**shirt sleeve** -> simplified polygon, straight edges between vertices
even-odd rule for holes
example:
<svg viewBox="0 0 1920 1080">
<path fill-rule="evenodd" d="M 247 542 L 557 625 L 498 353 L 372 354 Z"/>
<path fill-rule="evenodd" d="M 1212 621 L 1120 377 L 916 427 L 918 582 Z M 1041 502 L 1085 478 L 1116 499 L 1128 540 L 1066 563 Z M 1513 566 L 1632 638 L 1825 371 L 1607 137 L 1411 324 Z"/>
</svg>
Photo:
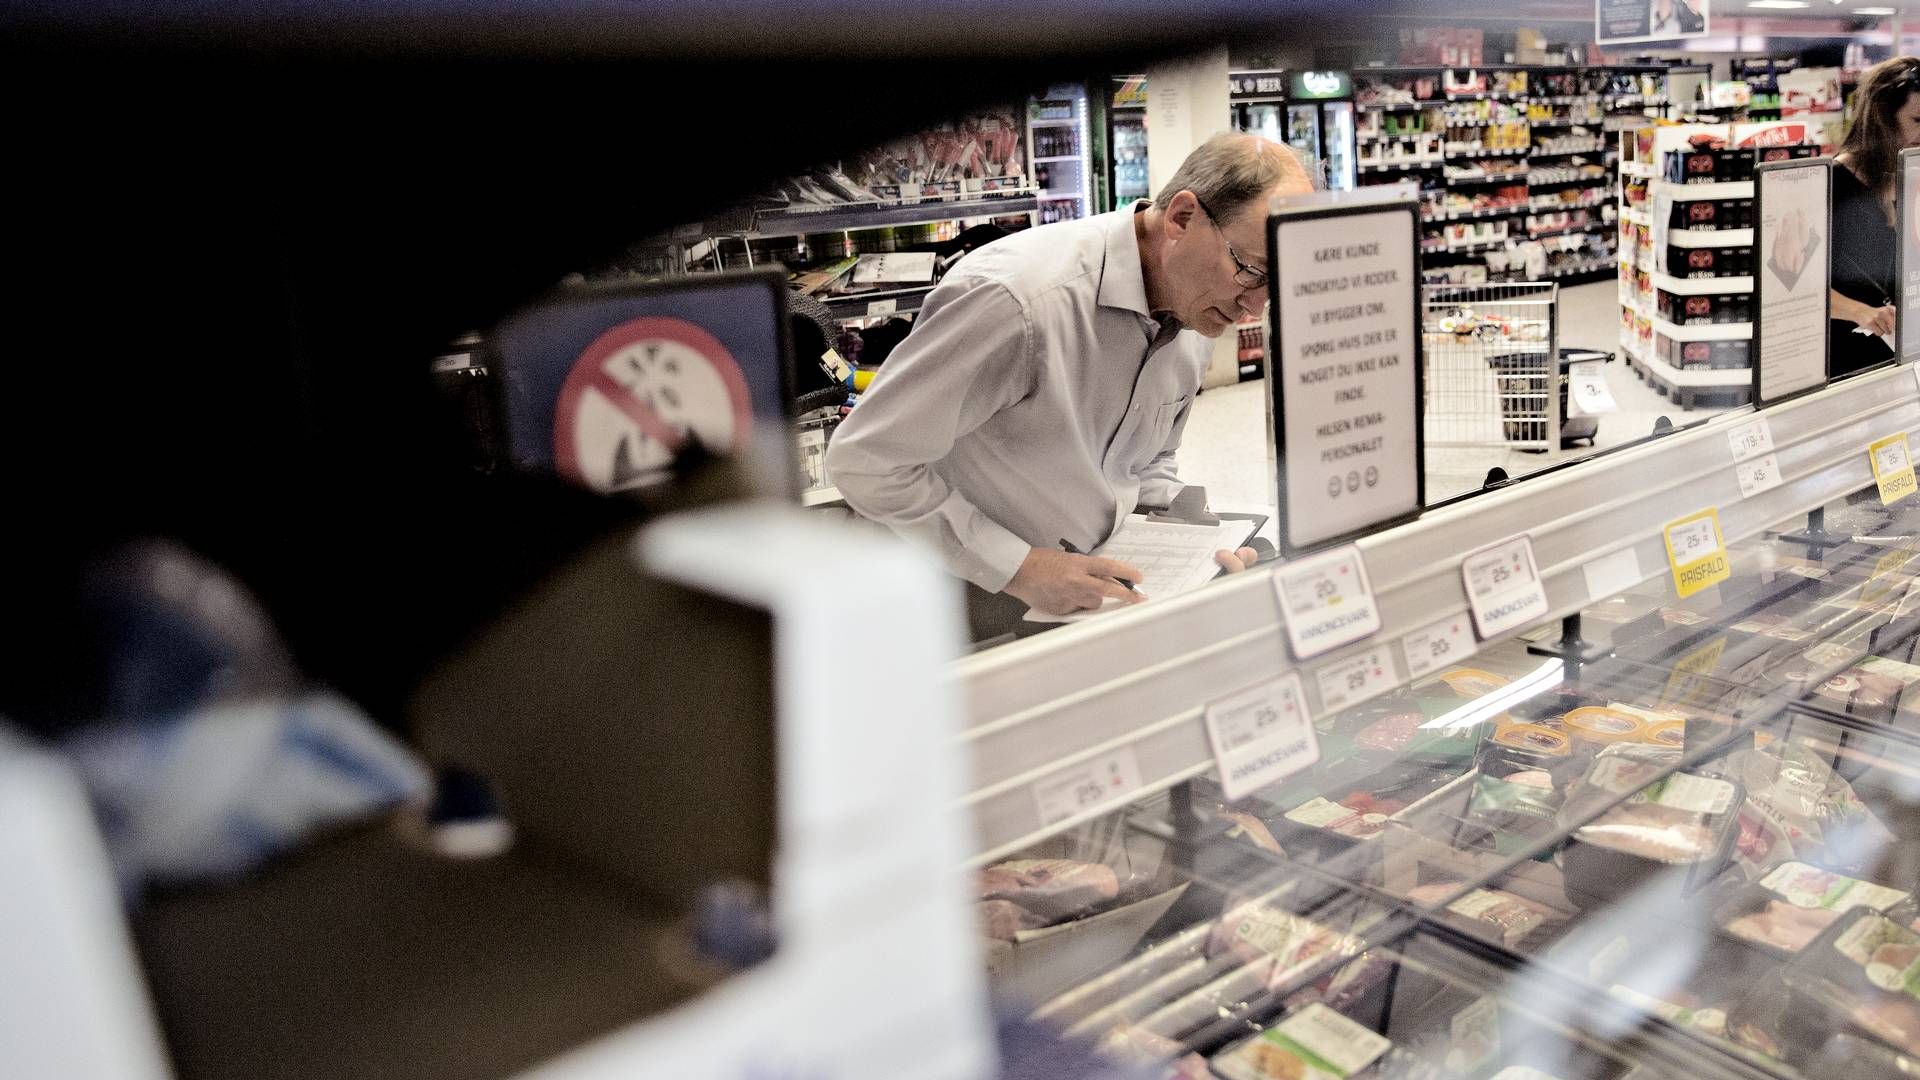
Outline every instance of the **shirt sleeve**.
<svg viewBox="0 0 1920 1080">
<path fill-rule="evenodd" d="M 945 281 L 929 295 L 907 337 L 887 358 L 879 376 L 831 437 L 826 462 L 829 476 L 850 507 L 863 516 L 940 552 L 956 574 L 992 593 L 1003 590 L 1032 549 L 1026 541 L 986 515 L 930 467 L 949 453 L 955 441 L 1032 392 L 1031 325 L 1019 301 L 1000 283 L 971 279 Z"/>
<path fill-rule="evenodd" d="M 1173 500 L 1186 485 L 1178 479 L 1176 453 L 1195 398 L 1190 398 L 1182 408 L 1171 428 L 1165 446 L 1139 471 L 1140 488 L 1137 501 L 1141 504 L 1156 507 L 1170 506 Z"/>
</svg>

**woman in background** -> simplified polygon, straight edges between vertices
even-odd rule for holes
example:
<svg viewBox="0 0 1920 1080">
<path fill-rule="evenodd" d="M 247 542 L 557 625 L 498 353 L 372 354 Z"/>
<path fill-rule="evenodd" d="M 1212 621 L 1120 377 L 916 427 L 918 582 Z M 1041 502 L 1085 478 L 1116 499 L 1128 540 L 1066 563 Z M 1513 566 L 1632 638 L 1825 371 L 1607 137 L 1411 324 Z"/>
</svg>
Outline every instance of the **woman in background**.
<svg viewBox="0 0 1920 1080">
<path fill-rule="evenodd" d="M 1894 332 L 1895 269 L 1896 247 L 1894 199 L 1900 149 L 1920 145 L 1920 58 L 1899 56 L 1868 70 L 1853 97 L 1853 120 L 1835 160 L 1832 200 L 1830 375 L 1846 375 L 1890 358 L 1893 352 L 1881 337 Z"/>
</svg>

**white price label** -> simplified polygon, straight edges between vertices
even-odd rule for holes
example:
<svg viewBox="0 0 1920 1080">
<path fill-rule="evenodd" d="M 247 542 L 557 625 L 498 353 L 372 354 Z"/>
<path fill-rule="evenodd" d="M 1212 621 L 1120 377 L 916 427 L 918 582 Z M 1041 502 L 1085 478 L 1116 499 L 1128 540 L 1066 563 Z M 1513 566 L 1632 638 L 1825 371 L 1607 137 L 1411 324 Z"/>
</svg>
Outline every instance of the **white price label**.
<svg viewBox="0 0 1920 1080">
<path fill-rule="evenodd" d="M 1585 563 L 1582 569 L 1590 597 L 1595 600 L 1601 600 L 1623 593 L 1639 584 L 1643 577 L 1636 553 L 1631 546 Z"/>
<path fill-rule="evenodd" d="M 1915 364 L 1912 368 L 1915 378 L 1917 384 L 1920 384 L 1920 364 Z"/>
<path fill-rule="evenodd" d="M 1727 437 L 1736 462 L 1741 462 L 1753 457 L 1772 453 L 1774 446 L 1770 431 L 1770 422 L 1763 416 L 1754 419 L 1731 430 Z"/>
<path fill-rule="evenodd" d="M 1350 545 L 1280 565 L 1272 577 L 1295 655 L 1303 660 L 1378 632 L 1381 621 L 1361 554 L 1357 547 Z"/>
<path fill-rule="evenodd" d="M 1316 674 L 1323 714 L 1355 705 L 1387 691 L 1397 684 L 1390 654 L 1385 647 L 1376 647 L 1358 656 L 1322 667 Z"/>
<path fill-rule="evenodd" d="M 1445 665 L 1462 662 L 1476 651 L 1476 644 L 1470 628 L 1468 615 L 1462 614 L 1435 623 L 1407 635 L 1402 641 L 1409 677 L 1415 680 Z"/>
<path fill-rule="evenodd" d="M 1549 606 L 1538 572 L 1529 536 L 1524 535 L 1470 554 L 1461 562 L 1462 573 L 1477 632 L 1483 640 L 1529 623 L 1548 614 Z"/>
<path fill-rule="evenodd" d="M 1736 465 L 1737 477 L 1744 497 L 1750 497 L 1764 492 L 1780 485 L 1781 481 L 1777 459 L 1774 454 L 1769 453 L 1743 461 Z"/>
<path fill-rule="evenodd" d="M 1319 757 L 1317 738 L 1307 710 L 1298 673 L 1255 686 L 1207 705 L 1203 716 L 1226 799 L 1233 802 L 1260 788 L 1286 778 L 1315 763 Z"/>
<path fill-rule="evenodd" d="M 1034 783 L 1032 787 L 1042 825 L 1050 825 L 1073 818 L 1103 805 L 1107 805 L 1139 789 L 1142 782 L 1137 759 L 1131 747 L 1122 747 L 1056 772 Z"/>
<path fill-rule="evenodd" d="M 896 313 L 897 308 L 897 299 L 892 299 L 871 301 L 867 306 L 866 313 L 869 317 Z"/>
<path fill-rule="evenodd" d="M 1569 368 L 1569 415 L 1596 415 L 1618 411 L 1618 407 L 1606 382 L 1603 361 L 1586 361 L 1571 364 Z"/>
</svg>

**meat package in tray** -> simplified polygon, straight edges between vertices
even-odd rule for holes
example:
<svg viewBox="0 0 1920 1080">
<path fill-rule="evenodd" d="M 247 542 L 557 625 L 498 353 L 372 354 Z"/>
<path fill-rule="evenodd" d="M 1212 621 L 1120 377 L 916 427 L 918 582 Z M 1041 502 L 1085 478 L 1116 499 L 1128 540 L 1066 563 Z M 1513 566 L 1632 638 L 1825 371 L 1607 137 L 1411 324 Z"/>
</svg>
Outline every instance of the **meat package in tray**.
<svg viewBox="0 0 1920 1080">
<path fill-rule="evenodd" d="M 1912 894 L 1796 861 L 1788 861 L 1776 867 L 1759 881 L 1742 885 L 1716 907 L 1713 919 L 1716 929 L 1729 938 L 1783 959 L 1792 959 L 1856 907 L 1885 912 L 1904 918 L 1913 914 Z"/>
<path fill-rule="evenodd" d="M 1584 907 L 1657 892 L 1680 902 L 1692 897 L 1713 880 L 1727 862 L 1739 832 L 1737 815 L 1745 796 L 1739 782 L 1687 772 L 1665 772 L 1681 758 L 1677 751 L 1652 746 L 1625 744 L 1608 747 L 1595 755 L 1584 776 L 1570 789 L 1558 822 L 1571 835 L 1556 857 L 1563 872 L 1568 898 Z"/>
<path fill-rule="evenodd" d="M 1784 1020 L 1790 1062 L 1805 1064 L 1837 1031 L 1866 1036 L 1901 1054 L 1920 1058 L 1920 935 L 1907 923 L 1865 906 L 1850 910 L 1782 970 L 1782 980 L 1792 999 Z"/>
</svg>

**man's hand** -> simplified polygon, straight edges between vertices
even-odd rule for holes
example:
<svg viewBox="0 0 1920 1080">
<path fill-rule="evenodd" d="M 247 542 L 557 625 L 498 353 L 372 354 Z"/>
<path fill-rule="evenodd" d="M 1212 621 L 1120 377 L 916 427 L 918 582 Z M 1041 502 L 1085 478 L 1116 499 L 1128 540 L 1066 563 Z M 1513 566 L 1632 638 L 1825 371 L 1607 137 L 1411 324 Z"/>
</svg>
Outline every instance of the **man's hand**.
<svg viewBox="0 0 1920 1080">
<path fill-rule="evenodd" d="M 1121 579 L 1138 584 L 1145 576 L 1133 566 L 1115 560 L 1035 547 L 1003 591 L 1041 611 L 1057 615 L 1100 607 L 1107 598 L 1117 598 L 1129 604 L 1145 600 L 1145 596 L 1121 584 Z"/>
<path fill-rule="evenodd" d="M 1896 310 L 1891 304 L 1879 307 L 1867 309 L 1867 320 L 1858 324 L 1867 328 L 1875 335 L 1884 336 L 1894 332 L 1896 325 Z"/>
<path fill-rule="evenodd" d="M 1230 573 L 1241 572 L 1255 564 L 1260 556 L 1253 547 L 1241 547 L 1236 550 L 1219 549 L 1215 554 L 1215 561 L 1224 570 Z"/>
</svg>

